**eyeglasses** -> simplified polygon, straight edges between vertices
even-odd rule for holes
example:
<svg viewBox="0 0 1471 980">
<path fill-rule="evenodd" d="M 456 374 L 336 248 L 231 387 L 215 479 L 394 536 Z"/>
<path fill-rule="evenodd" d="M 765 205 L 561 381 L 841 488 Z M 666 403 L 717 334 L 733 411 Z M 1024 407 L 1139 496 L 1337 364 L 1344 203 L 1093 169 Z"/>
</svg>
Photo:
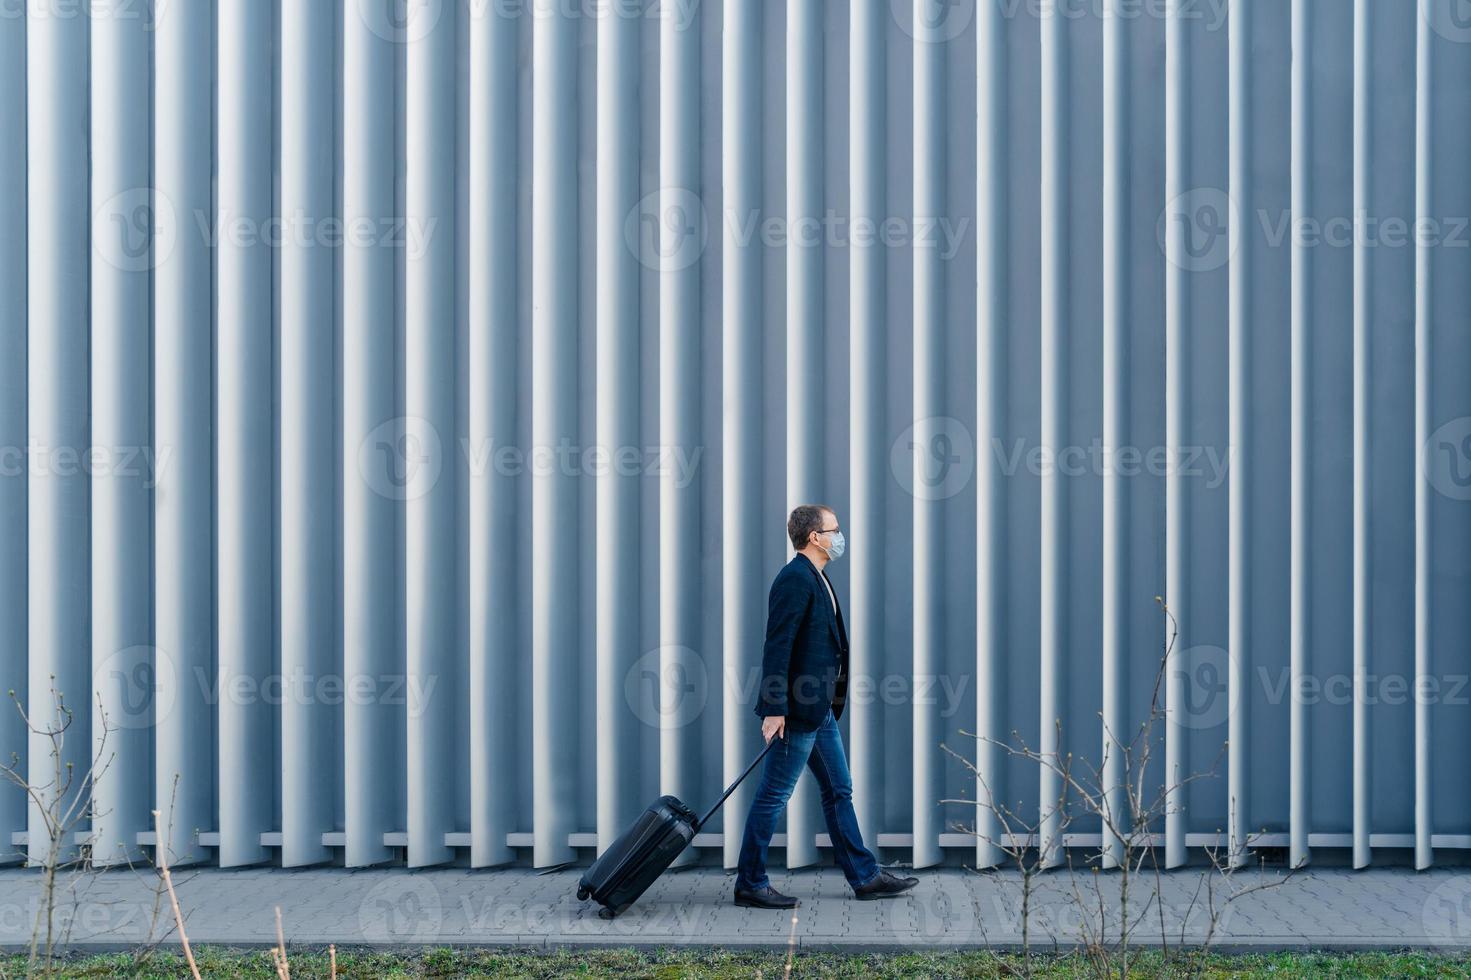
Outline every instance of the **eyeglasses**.
<svg viewBox="0 0 1471 980">
<path fill-rule="evenodd" d="M 814 533 L 824 534 L 828 534 L 833 533 L 840 531 L 840 528 L 834 528 L 830 529 L 820 529 Z"/>
</svg>

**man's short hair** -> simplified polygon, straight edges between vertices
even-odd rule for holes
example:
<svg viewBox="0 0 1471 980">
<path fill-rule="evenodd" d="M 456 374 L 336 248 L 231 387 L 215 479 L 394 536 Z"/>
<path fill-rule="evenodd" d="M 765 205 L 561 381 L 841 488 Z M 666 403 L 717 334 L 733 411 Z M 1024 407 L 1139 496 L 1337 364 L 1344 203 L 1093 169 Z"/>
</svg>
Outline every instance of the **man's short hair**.
<svg viewBox="0 0 1471 980">
<path fill-rule="evenodd" d="M 808 539 L 813 532 L 822 530 L 825 516 L 834 513 L 827 505 L 803 504 L 793 509 L 788 519 L 787 528 L 788 534 L 794 549 L 799 551 L 806 546 Z"/>
</svg>

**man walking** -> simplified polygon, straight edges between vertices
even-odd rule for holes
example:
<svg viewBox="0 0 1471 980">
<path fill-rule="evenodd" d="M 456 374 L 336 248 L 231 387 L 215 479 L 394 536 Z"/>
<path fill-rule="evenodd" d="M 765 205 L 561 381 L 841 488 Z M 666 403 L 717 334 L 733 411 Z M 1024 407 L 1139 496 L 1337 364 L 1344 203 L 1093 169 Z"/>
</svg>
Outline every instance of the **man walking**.
<svg viewBox="0 0 1471 980">
<path fill-rule="evenodd" d="M 844 707 L 848 682 L 848 642 L 842 612 L 824 568 L 844 553 L 845 543 L 834 512 L 825 506 L 803 505 L 792 510 L 786 530 L 797 554 L 778 574 L 771 587 L 761 686 L 756 707 L 765 741 L 781 740 L 768 754 L 762 778 L 748 814 L 739 859 L 734 904 L 743 907 L 789 909 L 799 902 L 772 889 L 766 871 L 766 855 L 779 816 L 791 795 L 804 766 L 810 768 L 818 782 L 825 821 L 839 867 L 860 901 L 895 896 L 915 886 L 919 880 L 881 871 L 873 854 L 864 846 L 851 800 L 852 784 L 837 722 Z"/>
</svg>

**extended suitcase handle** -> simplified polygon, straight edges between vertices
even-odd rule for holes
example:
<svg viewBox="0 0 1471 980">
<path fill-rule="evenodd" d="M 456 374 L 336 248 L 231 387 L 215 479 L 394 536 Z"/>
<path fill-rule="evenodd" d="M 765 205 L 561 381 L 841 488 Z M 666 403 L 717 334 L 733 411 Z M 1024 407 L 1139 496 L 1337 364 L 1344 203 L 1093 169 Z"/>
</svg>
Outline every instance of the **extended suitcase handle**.
<svg viewBox="0 0 1471 980">
<path fill-rule="evenodd" d="M 761 753 L 750 764 L 744 772 L 730 785 L 716 802 L 695 825 L 694 829 L 697 833 L 714 815 L 735 790 L 751 773 L 765 757 L 778 740 L 776 737 L 767 742 Z"/>
</svg>

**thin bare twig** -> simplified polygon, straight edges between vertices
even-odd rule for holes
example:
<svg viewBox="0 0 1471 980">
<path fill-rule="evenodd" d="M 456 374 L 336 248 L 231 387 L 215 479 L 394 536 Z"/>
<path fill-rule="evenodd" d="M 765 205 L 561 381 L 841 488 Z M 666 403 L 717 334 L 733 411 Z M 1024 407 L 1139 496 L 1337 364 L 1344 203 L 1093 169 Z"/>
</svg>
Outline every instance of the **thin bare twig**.
<svg viewBox="0 0 1471 980">
<path fill-rule="evenodd" d="M 1185 774 L 1169 772 L 1153 796 L 1151 771 L 1161 723 L 1169 720 L 1164 702 L 1165 682 L 1179 634 L 1178 623 L 1163 598 L 1155 597 L 1166 623 L 1166 635 L 1154 678 L 1148 714 L 1130 739 L 1122 736 L 1099 711 L 1103 732 L 1101 765 L 1068 753 L 1040 751 L 1014 730 L 1008 742 L 977 733 L 961 732 L 977 741 L 979 757 L 975 762 L 941 744 L 941 749 L 961 762 L 977 782 L 977 800 L 947 799 L 943 803 L 975 807 L 985 815 L 970 832 L 1014 864 L 1021 877 L 1020 925 L 1024 974 L 1030 975 L 1032 901 L 1035 875 L 1064 862 L 1057 857 L 1060 850 L 1072 878 L 1071 899 L 1081 914 L 1078 939 L 1088 970 L 1100 978 L 1128 978 L 1132 966 L 1131 949 L 1150 912 L 1158 913 L 1159 942 L 1166 964 L 1186 949 L 1190 921 L 1199 908 L 1209 919 L 1187 963 L 1196 967 L 1216 936 L 1228 906 L 1247 895 L 1284 884 L 1293 874 L 1266 879 L 1244 888 L 1235 886 L 1232 876 L 1243 863 L 1252 838 L 1233 842 L 1224 857 L 1216 848 L 1205 848 L 1211 863 L 1196 882 L 1177 936 L 1171 936 L 1163 896 L 1164 880 L 1158 854 L 1158 825 L 1183 805 L 1184 790 L 1190 783 L 1215 776 L 1227 752 L 1225 742 L 1209 770 Z M 1025 761 L 1053 777 L 1059 799 L 1037 801 L 1020 817 L 1024 805 L 1000 803 L 987 779 L 993 768 L 1006 758 Z M 1092 892 L 1079 886 L 1073 853 L 1064 842 L 1063 830 L 1079 818 L 1097 822 L 1102 831 L 1100 848 L 1085 858 L 1093 873 Z M 1118 872 L 1117 927 L 1113 924 L 1100 873 L 1104 869 Z M 1136 901 L 1133 878 L 1142 873 L 1152 874 L 1154 887 Z M 1228 886 L 1224 902 L 1215 894 L 1218 883 Z M 1064 745 L 1059 720 L 1056 745 Z"/>
<path fill-rule="evenodd" d="M 185 957 L 195 980 L 201 980 L 200 973 L 191 949 L 185 928 L 184 919 L 173 885 L 168 863 L 167 853 L 168 849 L 161 832 L 159 810 L 152 810 L 155 828 L 155 838 L 161 844 L 157 849 L 159 869 L 166 887 Z"/>
<path fill-rule="evenodd" d="M 278 943 L 279 957 L 278 970 L 281 980 L 290 980 L 290 972 L 282 923 L 282 918 L 280 906 L 275 906 L 275 913 L 276 928 Z"/>
</svg>

